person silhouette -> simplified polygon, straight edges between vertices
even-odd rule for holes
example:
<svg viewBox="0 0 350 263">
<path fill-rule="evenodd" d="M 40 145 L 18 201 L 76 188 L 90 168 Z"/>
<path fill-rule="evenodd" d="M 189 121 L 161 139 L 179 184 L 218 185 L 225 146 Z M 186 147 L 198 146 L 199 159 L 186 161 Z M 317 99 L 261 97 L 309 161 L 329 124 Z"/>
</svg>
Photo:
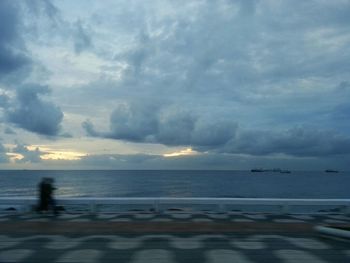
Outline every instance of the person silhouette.
<svg viewBox="0 0 350 263">
<path fill-rule="evenodd" d="M 52 210 L 56 216 L 58 213 L 56 203 L 53 197 L 53 193 L 56 188 L 53 186 L 54 180 L 53 178 L 44 177 L 39 184 L 39 203 L 38 210 L 39 212 Z"/>
</svg>

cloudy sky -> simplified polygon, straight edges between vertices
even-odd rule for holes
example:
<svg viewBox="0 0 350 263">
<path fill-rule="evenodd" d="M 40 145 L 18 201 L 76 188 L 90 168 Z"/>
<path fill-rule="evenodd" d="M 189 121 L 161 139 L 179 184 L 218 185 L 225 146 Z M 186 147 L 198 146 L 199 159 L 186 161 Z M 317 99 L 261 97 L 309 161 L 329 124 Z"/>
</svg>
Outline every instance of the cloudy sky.
<svg viewBox="0 0 350 263">
<path fill-rule="evenodd" d="M 243 169 L 280 167 L 286 169 L 347 169 L 350 157 L 350 0 L 310 0 L 306 1 L 258 0 L 156 0 L 152 1 L 132 0 L 55 0 L 0 0 L 0 169 Z"/>
</svg>

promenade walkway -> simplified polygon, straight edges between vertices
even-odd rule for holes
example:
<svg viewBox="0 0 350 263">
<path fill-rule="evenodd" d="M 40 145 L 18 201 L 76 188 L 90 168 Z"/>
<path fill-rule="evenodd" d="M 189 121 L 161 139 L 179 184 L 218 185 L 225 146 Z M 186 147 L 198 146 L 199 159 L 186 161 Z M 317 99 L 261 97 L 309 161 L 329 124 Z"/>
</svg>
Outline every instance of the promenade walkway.
<svg viewBox="0 0 350 263">
<path fill-rule="evenodd" d="M 340 263 L 350 262 L 350 242 L 323 237 L 313 229 L 315 225 L 325 225 L 350 226 L 350 216 L 338 214 L 319 215 L 285 215 L 258 213 L 197 213 L 169 212 L 160 214 L 137 211 L 130 213 L 117 213 L 111 214 L 103 213 L 94 215 L 66 213 L 56 217 L 49 215 L 38 215 L 33 213 L 21 214 L 0 214 L 0 263 L 21 262 L 25 263 L 38 262 L 92 263 L 101 262 L 182 262 L 201 263 L 205 262 L 220 263 L 232 262 L 245 263 L 283 262 L 290 263 L 298 262 L 319 263 L 329 262 Z"/>
</svg>

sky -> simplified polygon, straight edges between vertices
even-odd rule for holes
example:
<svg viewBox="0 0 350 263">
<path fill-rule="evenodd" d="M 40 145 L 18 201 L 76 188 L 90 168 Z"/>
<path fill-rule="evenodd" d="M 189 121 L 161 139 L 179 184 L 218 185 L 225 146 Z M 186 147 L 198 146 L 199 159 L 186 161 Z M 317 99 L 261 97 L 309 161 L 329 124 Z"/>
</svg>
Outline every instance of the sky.
<svg viewBox="0 0 350 263">
<path fill-rule="evenodd" d="M 154 0 L 150 1 L 134 0 L 0 0 L 0 169 L 229 169 L 276 168 L 299 170 L 348 169 L 350 157 L 350 0 L 310 0 L 306 1 L 282 0 Z"/>
</svg>

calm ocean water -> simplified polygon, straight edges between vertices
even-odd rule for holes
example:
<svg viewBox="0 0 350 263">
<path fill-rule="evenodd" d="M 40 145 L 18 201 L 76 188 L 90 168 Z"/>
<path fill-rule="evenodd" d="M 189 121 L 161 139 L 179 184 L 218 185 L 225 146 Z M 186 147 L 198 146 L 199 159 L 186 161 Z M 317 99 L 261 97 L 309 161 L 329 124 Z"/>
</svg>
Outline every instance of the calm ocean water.
<svg viewBox="0 0 350 263">
<path fill-rule="evenodd" d="M 36 196 L 38 183 L 42 177 L 54 177 L 57 189 L 56 196 L 61 197 L 186 197 L 258 197 L 281 198 L 350 198 L 350 172 L 328 173 L 321 171 L 300 171 L 289 174 L 272 173 L 252 173 L 248 171 L 170 171 L 164 170 L 158 171 L 120 171 L 43 171 L 32 171 L 28 170 L 10 171 L 1 170 L 0 175 L 0 196 Z"/>
</svg>

